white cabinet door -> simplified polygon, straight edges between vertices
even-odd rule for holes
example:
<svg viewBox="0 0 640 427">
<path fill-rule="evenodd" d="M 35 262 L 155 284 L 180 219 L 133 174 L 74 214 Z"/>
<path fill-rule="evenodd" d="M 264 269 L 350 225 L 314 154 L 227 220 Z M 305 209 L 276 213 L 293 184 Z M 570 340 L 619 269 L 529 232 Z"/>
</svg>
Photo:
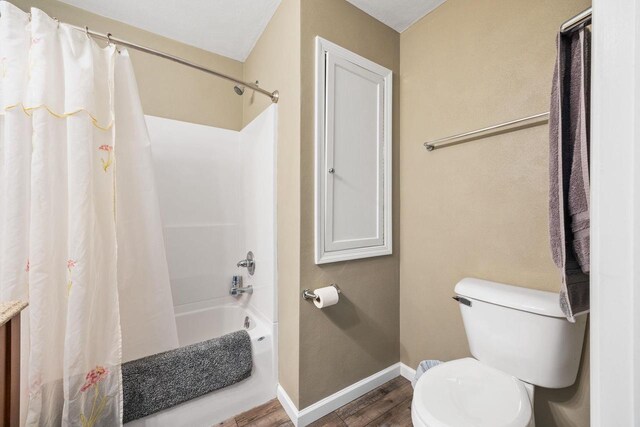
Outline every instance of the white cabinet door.
<svg viewBox="0 0 640 427">
<path fill-rule="evenodd" d="M 391 121 L 392 71 L 317 37 L 316 125 L 316 264 L 391 254 Z"/>
</svg>

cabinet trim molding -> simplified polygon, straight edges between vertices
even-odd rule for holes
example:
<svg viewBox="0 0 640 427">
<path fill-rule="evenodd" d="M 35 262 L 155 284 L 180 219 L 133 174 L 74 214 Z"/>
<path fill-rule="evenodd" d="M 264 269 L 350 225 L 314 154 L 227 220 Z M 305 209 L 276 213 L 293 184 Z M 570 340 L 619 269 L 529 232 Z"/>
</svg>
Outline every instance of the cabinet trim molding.
<svg viewBox="0 0 640 427">
<path fill-rule="evenodd" d="M 315 103 L 315 254 L 315 263 L 320 264 L 392 254 L 392 106 L 393 102 L 392 83 L 393 75 L 392 71 L 363 57 L 318 36 L 315 40 L 316 44 Z M 381 136 L 379 157 L 381 161 L 377 166 L 379 170 L 377 183 L 379 190 L 376 225 L 379 231 L 377 236 L 361 239 L 355 238 L 351 241 L 329 241 L 327 223 L 333 224 L 333 214 L 327 214 L 327 205 L 333 210 L 333 200 L 328 200 L 327 194 L 332 194 L 334 174 L 339 174 L 332 164 L 328 164 L 328 158 L 333 156 L 333 147 L 328 147 L 329 126 L 332 122 L 332 118 L 326 116 L 332 101 L 328 96 L 329 78 L 335 71 L 329 67 L 341 62 L 344 68 L 360 69 L 363 74 L 375 75 L 382 83 L 380 91 L 382 111 L 377 125 L 381 127 L 379 134 Z M 358 246 L 359 239 L 363 243 Z"/>
</svg>

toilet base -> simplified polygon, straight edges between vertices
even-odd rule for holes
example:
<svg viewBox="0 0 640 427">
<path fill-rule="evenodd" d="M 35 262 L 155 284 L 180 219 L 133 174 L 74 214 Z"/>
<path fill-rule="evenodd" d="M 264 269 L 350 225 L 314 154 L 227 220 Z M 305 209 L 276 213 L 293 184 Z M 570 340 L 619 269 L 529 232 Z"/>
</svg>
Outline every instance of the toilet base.
<svg viewBox="0 0 640 427">
<path fill-rule="evenodd" d="M 531 419 L 528 426 L 526 427 L 535 427 L 535 403 L 534 405 L 535 399 L 534 401 L 535 393 L 535 386 L 531 384 L 523 382 L 528 393 L 532 409 Z"/>
</svg>

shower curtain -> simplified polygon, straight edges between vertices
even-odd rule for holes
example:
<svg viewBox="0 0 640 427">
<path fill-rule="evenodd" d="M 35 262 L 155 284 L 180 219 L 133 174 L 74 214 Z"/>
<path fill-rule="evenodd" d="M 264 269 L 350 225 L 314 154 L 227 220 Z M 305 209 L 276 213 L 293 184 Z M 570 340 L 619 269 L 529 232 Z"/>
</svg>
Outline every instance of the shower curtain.
<svg viewBox="0 0 640 427">
<path fill-rule="evenodd" d="M 112 45 L 101 47 L 82 32 L 60 23 L 35 8 L 28 14 L 2 0 L 0 10 L 0 300 L 28 300 L 29 308 L 23 316 L 24 354 L 28 375 L 22 379 L 27 397 L 26 425 L 114 426 L 122 423 L 122 390 L 120 364 L 126 360 L 177 347 L 177 337 L 157 201 L 151 167 L 149 142 L 129 56 Z"/>
</svg>

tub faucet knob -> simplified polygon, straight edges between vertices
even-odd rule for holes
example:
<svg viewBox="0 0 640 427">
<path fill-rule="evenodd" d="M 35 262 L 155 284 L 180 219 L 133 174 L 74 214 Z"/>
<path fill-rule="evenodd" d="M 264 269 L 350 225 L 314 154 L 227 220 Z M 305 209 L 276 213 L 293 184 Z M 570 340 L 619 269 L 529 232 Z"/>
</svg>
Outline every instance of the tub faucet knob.
<svg viewBox="0 0 640 427">
<path fill-rule="evenodd" d="M 238 288 L 242 287 L 243 283 L 243 279 L 242 276 L 238 275 L 234 275 L 232 278 L 232 288 Z"/>
<path fill-rule="evenodd" d="M 255 271 L 255 265 L 254 256 L 253 254 L 250 250 L 247 254 L 246 259 L 242 260 L 237 263 L 237 267 L 242 267 L 247 268 L 249 275 L 253 275 Z"/>
<path fill-rule="evenodd" d="M 232 278 L 232 284 L 229 293 L 233 296 L 239 296 L 245 293 L 251 295 L 253 292 L 253 288 L 251 285 L 244 287 L 243 282 L 242 276 L 238 275 L 234 275 Z"/>
</svg>

